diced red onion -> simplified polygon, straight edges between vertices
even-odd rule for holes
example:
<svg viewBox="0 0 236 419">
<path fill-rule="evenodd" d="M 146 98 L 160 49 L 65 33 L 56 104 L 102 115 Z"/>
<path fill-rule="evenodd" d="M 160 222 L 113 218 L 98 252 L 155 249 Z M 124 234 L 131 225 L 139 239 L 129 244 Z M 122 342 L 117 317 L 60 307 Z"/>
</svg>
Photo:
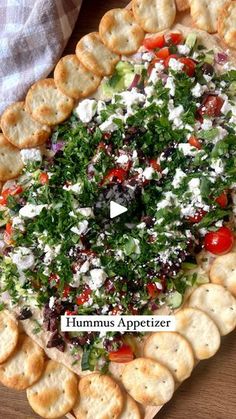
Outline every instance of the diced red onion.
<svg viewBox="0 0 236 419">
<path fill-rule="evenodd" d="M 65 144 L 65 142 L 64 141 L 60 141 L 56 143 L 53 143 L 52 146 L 52 151 L 56 153 L 60 151 L 64 148 Z"/>
<path fill-rule="evenodd" d="M 160 79 L 164 82 L 164 85 L 166 83 L 169 76 L 168 75 L 164 73 L 161 73 L 158 75 Z"/>
<path fill-rule="evenodd" d="M 228 55 L 226 53 L 222 52 L 215 54 L 215 60 L 217 64 L 221 65 L 226 63 L 229 59 Z"/>
<path fill-rule="evenodd" d="M 135 73 L 134 78 L 131 84 L 128 89 L 129 90 L 131 90 L 133 88 L 137 87 L 137 86 L 140 81 L 141 76 L 137 74 L 136 75 Z"/>
<path fill-rule="evenodd" d="M 154 301 L 151 305 L 151 310 L 154 311 L 158 309 L 159 307 Z"/>
<path fill-rule="evenodd" d="M 2 293 L 1 298 L 2 296 L 2 301 L 4 302 L 8 302 L 10 299 L 10 295 L 8 291 L 6 291 Z"/>
<path fill-rule="evenodd" d="M 142 62 L 142 56 L 143 52 L 138 52 L 132 55 L 133 56 L 128 57 L 128 61 L 131 61 L 129 60 L 137 62 Z"/>
</svg>

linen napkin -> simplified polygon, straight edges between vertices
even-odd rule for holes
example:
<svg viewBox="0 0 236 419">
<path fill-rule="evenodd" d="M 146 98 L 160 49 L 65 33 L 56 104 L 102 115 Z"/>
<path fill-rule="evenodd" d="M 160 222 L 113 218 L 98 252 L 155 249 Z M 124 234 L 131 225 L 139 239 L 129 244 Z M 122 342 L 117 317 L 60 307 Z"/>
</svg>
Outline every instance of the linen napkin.
<svg viewBox="0 0 236 419">
<path fill-rule="evenodd" d="M 72 32 L 78 16 L 82 0 L 0 0 L 0 116 L 9 103 L 24 99 L 24 98 L 30 86 L 36 81 L 47 76 L 50 73 L 60 57 Z"/>
</svg>

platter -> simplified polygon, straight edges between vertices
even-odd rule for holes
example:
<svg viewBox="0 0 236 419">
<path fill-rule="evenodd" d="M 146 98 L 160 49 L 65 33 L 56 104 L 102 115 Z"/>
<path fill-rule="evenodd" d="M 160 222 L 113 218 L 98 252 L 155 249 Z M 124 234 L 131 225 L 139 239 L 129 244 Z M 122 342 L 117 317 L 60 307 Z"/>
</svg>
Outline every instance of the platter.
<svg viewBox="0 0 236 419">
<path fill-rule="evenodd" d="M 151 408 L 150 411 L 150 416 L 148 412 L 146 417 L 145 415 L 145 417 L 150 418 L 148 417 L 153 417 L 153 413 L 154 415 L 157 411 L 157 409 L 155 408 Z M 187 20 L 186 22 L 186 17 L 183 17 L 184 20 L 183 20 L 186 25 Z M 178 29 L 173 29 L 176 30 Z M 217 41 L 218 43 L 218 40 Z M 149 411 L 149 408 L 148 409 Z"/>
</svg>

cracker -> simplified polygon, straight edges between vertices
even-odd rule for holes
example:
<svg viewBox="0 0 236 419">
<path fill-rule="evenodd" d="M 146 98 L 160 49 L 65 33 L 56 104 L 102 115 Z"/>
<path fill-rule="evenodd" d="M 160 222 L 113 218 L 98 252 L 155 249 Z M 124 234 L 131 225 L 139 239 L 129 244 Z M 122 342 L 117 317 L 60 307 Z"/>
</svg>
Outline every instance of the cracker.
<svg viewBox="0 0 236 419">
<path fill-rule="evenodd" d="M 63 121 L 68 118 L 73 108 L 74 104 L 74 100 L 65 95 L 57 88 L 53 79 L 45 79 L 37 82 L 30 88 L 27 94 L 26 99 L 26 109 L 32 116 L 35 120 L 43 124 L 51 125 L 55 125 Z"/>
<path fill-rule="evenodd" d="M 210 271 L 210 281 L 213 283 L 225 286 L 236 298 L 236 252 L 231 252 L 227 254 L 217 257 L 212 264 Z"/>
<path fill-rule="evenodd" d="M 217 30 L 217 24 L 220 8 L 225 4 L 226 0 L 216 0 L 212 1 L 206 0 L 191 0 L 190 5 L 191 15 L 193 20 L 197 27 L 210 33 L 215 33 Z"/>
<path fill-rule="evenodd" d="M 177 333 L 173 332 L 158 332 L 150 335 L 147 339 L 145 343 L 144 350 L 144 356 L 148 358 L 152 359 L 160 363 L 169 369 L 176 381 L 181 382 L 186 379 L 190 376 L 194 366 L 194 356 L 192 348 L 188 341 L 184 337 Z"/>
<path fill-rule="evenodd" d="M 174 391 L 174 380 L 169 370 L 157 362 L 146 358 L 138 358 L 125 365 L 122 375 L 122 381 L 128 393 L 138 402 L 144 405 L 160 406 L 160 405 L 164 404 L 170 400 Z"/>
<path fill-rule="evenodd" d="M 227 1 L 223 6 L 220 11 L 220 19 L 218 19 L 218 31 L 221 36 L 226 43 L 228 45 L 233 48 L 236 48 L 236 1 L 232 0 L 231 1 Z"/>
<path fill-rule="evenodd" d="M 85 67 L 93 73 L 99 76 L 107 76 L 113 73 L 116 64 L 119 60 L 119 55 L 112 52 L 105 46 L 97 32 L 93 32 L 88 34 L 81 38 L 76 47 L 76 54 L 78 58 Z"/>
<path fill-rule="evenodd" d="M 189 306 L 200 309 L 207 313 L 216 324 L 220 331 L 221 335 L 225 335 L 229 333 L 236 328 L 236 301 L 232 294 L 221 285 L 213 284 L 204 284 L 196 289 L 191 296 L 189 302 Z"/>
<path fill-rule="evenodd" d="M 7 310 L 4 310 L 0 312 L 0 363 L 4 362 L 11 356 L 15 349 L 17 345 L 19 333 L 18 329 L 18 325 L 16 321 L 10 314 Z"/>
<path fill-rule="evenodd" d="M 27 335 L 23 334 L 19 336 L 17 347 L 14 352 L 8 360 L 4 363 L 0 365 L 0 382 L 9 388 L 13 388 L 17 390 L 22 390 L 27 388 L 36 382 L 40 377 L 43 372 L 44 366 L 44 352 L 42 348 L 30 338 Z"/>
<path fill-rule="evenodd" d="M 46 142 L 49 137 L 51 132 L 50 128 L 46 125 L 42 125 L 38 122 L 33 119 L 29 113 L 25 110 L 25 106 L 24 102 L 16 102 L 8 107 L 4 112 L 1 119 L 1 125 L 3 133 L 8 140 L 15 146 L 21 149 L 24 148 L 36 147 Z"/>
<path fill-rule="evenodd" d="M 117 9 L 119 8 L 108 11 L 101 20 L 99 27 L 99 33 L 101 38 L 104 43 L 109 49 L 117 54 L 122 54 L 126 55 L 131 54 L 137 51 L 141 44 L 144 38 L 144 31 L 135 20 L 132 12 L 126 9 Z"/>
<path fill-rule="evenodd" d="M 79 386 L 79 391 L 80 397 L 73 411 L 77 419 L 106 419 L 110 418 L 114 419 L 118 418 L 123 408 L 124 400 L 122 392 L 118 385 L 111 377 L 97 373 L 92 373 L 80 379 Z"/>
<path fill-rule="evenodd" d="M 220 346 L 220 334 L 218 328 L 208 315 L 202 311 L 198 309 L 189 308 L 185 308 L 176 313 L 176 331 L 183 335 L 190 343 L 193 349 L 196 359 L 200 360 L 209 358 L 216 353 Z"/>
<path fill-rule="evenodd" d="M 81 64 L 76 55 L 71 54 L 63 57 L 58 63 L 55 69 L 54 73 L 54 77 L 57 88 L 63 93 L 68 96 L 75 99 L 79 99 L 88 96 L 96 90 L 101 80 L 98 76 L 91 72 Z"/>
<path fill-rule="evenodd" d="M 21 157 L 20 150 L 12 145 L 13 144 L 9 143 L 3 134 L 0 134 L 0 181 L 6 181 L 10 179 L 16 178 L 19 175 L 22 170 L 24 165 L 23 164 Z"/>
<path fill-rule="evenodd" d="M 192 0 L 175 0 L 177 10 L 181 12 L 188 10 L 190 7 L 190 1 Z"/>
<path fill-rule="evenodd" d="M 30 405 L 37 414 L 44 418 L 58 418 L 69 412 L 73 407 L 78 396 L 78 385 L 76 375 L 70 370 L 62 364 L 51 360 L 47 361 L 45 370 L 39 381 L 29 388 L 27 390 L 27 397 Z"/>
<path fill-rule="evenodd" d="M 147 32 L 154 33 L 171 27 L 175 20 L 176 14 L 176 6 L 174 0 L 132 0 L 132 8 L 135 18 L 142 28 Z"/>
<path fill-rule="evenodd" d="M 126 392 L 125 397 L 125 401 L 122 413 L 121 414 L 119 417 L 119 419 L 139 419 L 143 418 L 141 416 L 140 410 L 137 404 L 132 398 L 133 397 L 129 396 Z"/>
</svg>

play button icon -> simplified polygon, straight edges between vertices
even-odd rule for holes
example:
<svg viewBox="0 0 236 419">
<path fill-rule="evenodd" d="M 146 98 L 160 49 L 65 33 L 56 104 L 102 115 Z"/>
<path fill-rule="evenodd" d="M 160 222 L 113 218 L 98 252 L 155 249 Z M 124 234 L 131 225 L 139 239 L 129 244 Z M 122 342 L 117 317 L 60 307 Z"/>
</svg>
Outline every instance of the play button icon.
<svg viewBox="0 0 236 419">
<path fill-rule="evenodd" d="M 111 219 L 116 217 L 128 211 L 129 210 L 125 207 L 116 203 L 117 202 L 111 201 L 110 204 L 110 217 Z"/>
</svg>

